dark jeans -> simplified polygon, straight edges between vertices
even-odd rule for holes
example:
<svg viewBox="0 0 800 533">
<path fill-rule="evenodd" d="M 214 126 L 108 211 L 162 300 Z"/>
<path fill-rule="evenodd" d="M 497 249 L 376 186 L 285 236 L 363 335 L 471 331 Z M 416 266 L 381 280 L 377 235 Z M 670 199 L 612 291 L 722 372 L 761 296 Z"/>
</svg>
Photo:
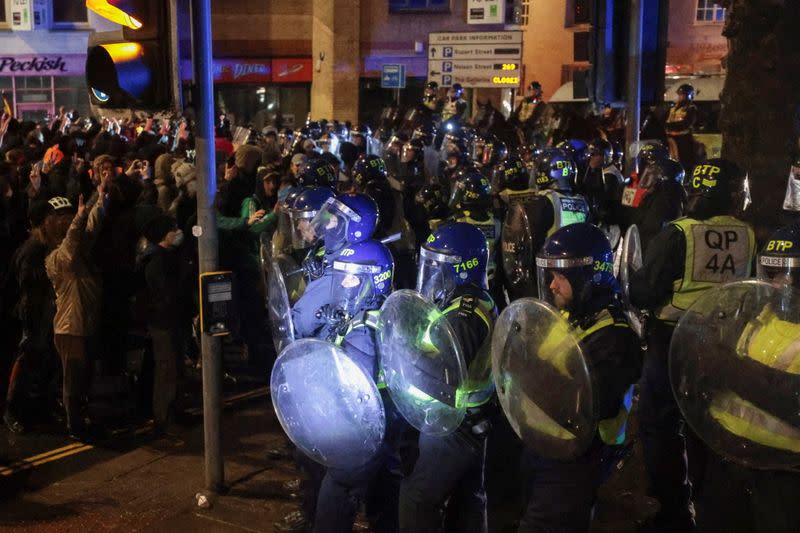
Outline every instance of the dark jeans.
<svg viewBox="0 0 800 533">
<path fill-rule="evenodd" d="M 63 371 L 63 402 L 67 417 L 67 426 L 70 431 L 80 431 L 84 425 L 83 419 L 87 407 L 91 367 L 87 352 L 87 338 L 79 336 L 55 334 L 55 344 L 61 358 Z"/>
<path fill-rule="evenodd" d="M 38 331 L 38 335 L 31 332 L 25 331 L 19 346 L 16 357 L 11 368 L 6 399 L 6 409 L 16 417 L 22 415 L 25 408 L 23 402 L 36 388 L 47 389 L 58 368 L 55 348 L 52 344 L 52 327 L 48 333 L 43 334 Z M 49 394 L 50 390 L 43 390 L 48 399 L 52 400 Z"/>
<path fill-rule="evenodd" d="M 777 471 L 754 470 L 725 461 L 714 454 L 710 454 L 706 472 L 706 488 L 697 500 L 698 524 L 701 531 L 723 531 L 747 533 L 786 533 L 798 531 L 800 520 L 800 508 L 797 504 L 797 495 L 800 491 L 800 473 Z"/>
<path fill-rule="evenodd" d="M 274 358 L 269 333 L 261 275 L 259 272 L 243 269 L 236 272 L 233 286 L 234 296 L 239 325 L 239 334 L 247 346 L 251 365 L 268 377 Z"/>
<path fill-rule="evenodd" d="M 603 479 L 603 458 L 606 447 L 598 437 L 584 454 L 570 461 L 560 461 L 541 457 L 526 448 L 521 457 L 521 472 L 524 482 L 524 496 L 526 507 L 518 531 L 525 532 L 567 533 L 588 531 L 598 489 Z"/>
<path fill-rule="evenodd" d="M 651 324 L 648 336 L 648 350 L 645 355 L 640 395 L 640 433 L 651 493 L 661 504 L 660 515 L 678 521 L 691 521 L 693 514 L 691 499 L 692 490 L 687 453 L 687 427 L 673 395 L 668 373 L 668 354 L 673 328 L 654 320 Z"/>
<path fill-rule="evenodd" d="M 442 531 L 442 513 L 447 503 L 446 531 L 473 532 L 483 533 L 487 532 L 486 495 L 484 485 L 484 473 L 486 438 L 473 435 L 469 424 L 464 423 L 457 431 L 447 436 L 437 437 L 421 434 L 419 438 L 419 456 L 412 472 L 401 484 L 399 509 L 400 531 L 404 533 L 425 533 Z"/>
<path fill-rule="evenodd" d="M 177 392 L 180 371 L 183 361 L 183 337 L 178 330 L 165 330 L 150 326 L 148 329 L 153 345 L 154 370 L 153 393 L 153 412 L 155 424 L 163 427 L 174 419 L 174 404 Z"/>
<path fill-rule="evenodd" d="M 399 441 L 407 426 L 387 395 L 383 393 L 386 410 L 386 433 L 381 447 L 376 454 L 360 467 L 349 469 L 328 468 L 321 485 L 317 505 L 315 528 L 315 533 L 351 533 L 354 520 L 361 503 L 365 503 L 366 514 L 374 533 L 393 533 L 398 531 L 398 511 L 400 480 L 400 459 L 396 449 Z"/>
</svg>

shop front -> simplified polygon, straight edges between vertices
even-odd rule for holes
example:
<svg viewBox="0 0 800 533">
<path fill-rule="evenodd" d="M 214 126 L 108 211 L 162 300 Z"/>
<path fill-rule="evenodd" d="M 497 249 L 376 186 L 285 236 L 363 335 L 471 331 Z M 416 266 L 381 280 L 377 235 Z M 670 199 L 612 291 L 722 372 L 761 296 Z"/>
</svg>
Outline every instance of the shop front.
<svg viewBox="0 0 800 533">
<path fill-rule="evenodd" d="M 304 122 L 310 108 L 310 97 L 312 74 L 312 63 L 310 58 L 270 58 L 268 59 L 215 59 L 213 68 L 215 88 L 215 100 L 217 112 L 227 114 L 233 125 L 240 126 L 251 125 L 259 130 L 268 125 L 276 124 L 282 127 L 293 127 Z"/>
<path fill-rule="evenodd" d="M 79 54 L 30 54 L 28 55 L 0 55 L 0 90 L 6 97 L 16 117 L 22 120 L 45 121 L 56 112 L 59 107 L 63 106 L 68 110 L 76 109 L 84 117 L 90 112 L 84 75 L 86 56 Z"/>
</svg>

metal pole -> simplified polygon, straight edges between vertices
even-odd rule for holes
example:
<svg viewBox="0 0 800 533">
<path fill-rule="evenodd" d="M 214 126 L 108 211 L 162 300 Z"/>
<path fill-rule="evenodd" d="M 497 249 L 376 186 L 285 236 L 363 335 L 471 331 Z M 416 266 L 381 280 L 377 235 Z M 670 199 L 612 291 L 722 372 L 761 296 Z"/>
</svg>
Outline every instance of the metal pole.
<svg viewBox="0 0 800 533">
<path fill-rule="evenodd" d="M 201 273 L 217 271 L 218 262 L 218 241 L 215 208 L 216 180 L 214 138 L 214 115 L 212 61 L 211 12 L 210 0 L 192 0 L 193 38 L 197 116 L 196 149 L 196 167 L 201 185 L 197 192 L 198 225 L 202 232 L 199 238 L 199 260 Z M 221 404 L 222 372 L 221 339 L 203 333 L 201 343 L 202 359 L 205 472 L 206 488 L 217 493 L 222 489 L 224 480 L 224 465 L 221 447 Z"/>
<path fill-rule="evenodd" d="M 640 137 L 641 82 L 642 48 L 643 0 L 631 0 L 630 18 L 630 33 L 629 38 L 627 88 L 626 137 L 626 149 L 633 143 L 639 141 Z M 626 158 L 625 173 L 630 174 L 634 169 L 635 162 L 630 158 Z"/>
</svg>

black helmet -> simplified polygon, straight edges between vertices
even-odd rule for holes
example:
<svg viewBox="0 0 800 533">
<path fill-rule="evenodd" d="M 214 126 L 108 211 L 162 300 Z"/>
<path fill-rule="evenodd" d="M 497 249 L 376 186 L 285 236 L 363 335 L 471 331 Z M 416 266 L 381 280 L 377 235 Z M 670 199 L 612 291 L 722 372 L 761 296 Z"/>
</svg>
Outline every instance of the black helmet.
<svg viewBox="0 0 800 533">
<path fill-rule="evenodd" d="M 677 94 L 681 95 L 681 94 L 685 95 L 689 101 L 693 100 L 695 96 L 695 89 L 692 85 L 688 84 L 681 84 L 677 90 Z"/>
<path fill-rule="evenodd" d="M 422 140 L 416 138 L 412 138 L 403 145 L 401 150 L 400 161 L 403 163 L 412 163 L 421 164 L 424 157 L 424 150 L 425 146 Z"/>
<path fill-rule="evenodd" d="M 800 289 L 800 221 L 791 225 L 781 228 L 771 235 L 767 243 L 758 255 L 757 274 L 760 280 L 771 282 L 779 282 Z"/>
<path fill-rule="evenodd" d="M 459 83 L 455 83 L 451 86 L 450 90 L 454 92 L 453 93 L 455 98 L 461 98 L 463 95 L 464 90 L 463 89 L 462 85 Z"/>
<path fill-rule="evenodd" d="M 383 159 L 374 155 L 362 155 L 356 162 L 353 167 L 353 182 L 357 191 L 363 191 L 367 184 L 371 182 L 385 182 L 387 179 L 387 172 L 385 163 Z"/>
<path fill-rule="evenodd" d="M 505 143 L 494 137 L 489 139 L 484 148 L 481 163 L 483 167 L 489 167 L 493 166 L 503 159 L 508 155 L 508 149 Z"/>
<path fill-rule="evenodd" d="M 551 148 L 543 151 L 537 160 L 535 176 L 535 183 L 539 189 L 551 189 L 566 192 L 571 192 L 576 175 L 576 169 L 574 163 L 563 150 L 556 148 Z"/>
<path fill-rule="evenodd" d="M 695 166 L 691 176 L 686 178 L 685 186 L 688 194 L 687 215 L 701 220 L 720 215 L 731 214 L 734 205 L 733 194 L 739 192 L 743 189 L 743 175 L 737 164 L 728 160 L 714 158 Z"/>
<path fill-rule="evenodd" d="M 322 126 L 321 126 L 320 122 L 314 121 L 309 121 L 306 127 L 308 131 L 308 136 L 314 140 L 318 140 L 322 136 L 323 130 Z"/>
<path fill-rule="evenodd" d="M 308 162 L 301 171 L 298 177 L 298 184 L 302 187 L 328 187 L 332 188 L 336 186 L 337 178 L 335 171 L 327 161 L 321 158 L 317 158 L 308 161 Z"/>
<path fill-rule="evenodd" d="M 669 158 L 669 150 L 659 141 L 647 141 L 639 144 L 636 159 L 636 165 L 639 172 L 642 173 L 648 164 L 652 163 L 652 162 Z"/>
<path fill-rule="evenodd" d="M 489 180 L 480 173 L 477 169 L 471 168 L 459 172 L 456 178 L 448 204 L 450 208 L 467 210 L 488 209 L 492 203 L 492 190 Z"/>
<path fill-rule="evenodd" d="M 430 81 L 426 83 L 425 88 L 425 89 L 430 90 L 438 90 L 438 83 L 434 81 Z"/>
<path fill-rule="evenodd" d="M 606 167 L 612 165 L 614 161 L 614 150 L 612 144 L 607 140 L 600 138 L 596 138 L 589 142 L 586 148 L 587 155 L 590 157 L 597 155 L 603 156 L 603 166 Z"/>
<path fill-rule="evenodd" d="M 526 167 L 523 161 L 517 155 L 510 155 L 494 167 L 492 178 L 492 185 L 495 191 L 498 192 L 507 189 L 518 191 L 524 190 L 529 188 L 530 178 Z"/>
<path fill-rule="evenodd" d="M 445 194 L 443 188 L 440 184 L 430 184 L 422 187 L 415 196 L 414 200 L 415 204 L 422 206 L 429 217 L 439 215 L 443 216 L 448 210 L 445 198 Z"/>
<path fill-rule="evenodd" d="M 413 131 L 411 139 L 419 139 L 423 142 L 425 146 L 430 146 L 433 142 L 436 135 L 436 129 L 434 125 L 430 123 L 424 123 L 419 126 Z"/>
<path fill-rule="evenodd" d="M 666 159 L 657 160 L 651 163 L 647 166 L 642 174 L 639 184 L 640 188 L 648 189 L 660 182 L 666 182 L 673 181 L 683 185 L 685 178 L 685 172 L 682 165 L 678 162 L 667 157 Z"/>
</svg>

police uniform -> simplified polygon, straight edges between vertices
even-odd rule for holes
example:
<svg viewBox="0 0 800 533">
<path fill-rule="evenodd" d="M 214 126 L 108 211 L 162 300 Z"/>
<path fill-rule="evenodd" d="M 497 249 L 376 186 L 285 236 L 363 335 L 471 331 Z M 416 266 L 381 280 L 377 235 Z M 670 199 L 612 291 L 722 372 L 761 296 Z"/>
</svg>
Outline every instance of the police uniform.
<svg viewBox="0 0 800 533">
<path fill-rule="evenodd" d="M 628 325 L 620 309 L 610 305 L 589 317 L 571 322 L 573 334 L 577 337 L 587 362 L 591 364 L 593 379 L 592 384 L 598 392 L 595 412 L 599 420 L 598 431 L 588 450 L 575 459 L 564 461 L 544 458 L 527 448 L 523 451 L 522 462 L 526 507 L 519 528 L 519 532 L 558 531 L 587 531 L 590 525 L 592 508 L 596 500 L 597 490 L 610 472 L 609 464 L 613 448 L 624 444 L 627 419 L 632 399 L 632 384 L 639 378 L 641 359 L 639 341 Z M 548 388 L 554 391 L 560 390 L 559 382 L 571 379 L 556 372 L 543 378 L 548 382 Z M 552 439 L 569 438 L 569 433 L 562 427 L 553 427 L 550 432 Z M 554 339 L 551 344 L 557 347 L 559 340 Z M 553 394 L 554 402 L 558 395 Z"/>
<path fill-rule="evenodd" d="M 638 225 L 643 252 L 646 252 L 650 244 L 666 224 L 682 216 L 686 201 L 686 193 L 681 185 L 673 181 L 660 181 L 647 190 L 639 185 L 638 177 L 619 191 L 619 211 L 616 217 L 620 224 L 623 235 L 631 225 Z"/>
<path fill-rule="evenodd" d="M 375 330 L 379 316 L 377 311 L 362 311 L 351 321 L 343 335 L 338 338 L 336 344 L 340 345 L 350 358 L 375 380 L 381 393 L 386 419 L 386 430 L 381 448 L 364 464 L 354 469 L 328 468 L 321 483 L 316 514 L 321 519 L 316 521 L 314 528 L 315 533 L 350 533 L 360 504 L 364 503 L 367 518 L 374 532 L 396 532 L 398 527 L 398 498 L 400 483 L 400 461 L 396 450 L 398 442 L 407 425 L 397 410 L 380 377 L 378 363 L 378 349 Z"/>
<path fill-rule="evenodd" d="M 438 532 L 441 528 L 441 513 L 447 503 L 447 518 L 455 521 L 455 530 L 463 532 L 487 532 L 486 499 L 484 484 L 484 470 L 486 435 L 489 429 L 490 403 L 494 395 L 490 354 L 491 334 L 496 314 L 494 304 L 488 292 L 470 285 L 460 287 L 443 311 L 463 351 L 468 369 L 467 380 L 458 392 L 468 409 L 465 420 L 455 432 L 443 437 L 421 434 L 419 438 L 419 457 L 412 472 L 401 484 L 400 497 L 400 531 L 411 533 Z"/>
<path fill-rule="evenodd" d="M 693 167 L 695 162 L 692 130 L 697 117 L 697 108 L 692 102 L 688 101 L 684 103 L 679 103 L 671 108 L 666 121 L 665 127 L 666 133 L 670 139 L 674 141 L 676 145 L 678 158 L 682 165 L 687 168 Z"/>
<path fill-rule="evenodd" d="M 645 461 L 654 495 L 661 503 L 661 517 L 689 528 L 692 521 L 691 493 L 682 418 L 673 396 L 668 377 L 667 357 L 674 326 L 683 313 L 706 290 L 724 283 L 749 277 L 755 250 L 755 236 L 749 225 L 731 216 L 715 216 L 703 221 L 686 217 L 674 221 L 653 239 L 645 254 L 643 267 L 631 275 L 630 297 L 633 304 L 642 309 L 652 310 L 655 319 L 648 324 L 648 350 L 644 365 L 641 396 L 641 433 Z"/>
<path fill-rule="evenodd" d="M 537 287 L 533 262 L 533 258 L 549 236 L 562 227 L 572 224 L 587 221 L 589 214 L 589 205 L 583 197 L 569 195 L 553 190 L 538 191 L 534 196 L 528 196 L 526 191 L 517 191 L 508 195 L 509 200 L 519 200 L 526 217 L 521 217 L 519 212 L 510 207 L 505 219 L 502 230 L 502 254 L 508 293 L 511 301 L 523 297 L 536 295 Z M 530 236 L 532 250 L 522 250 L 521 235 L 525 233 Z M 526 256 L 530 258 L 530 265 L 524 265 Z"/>
</svg>

